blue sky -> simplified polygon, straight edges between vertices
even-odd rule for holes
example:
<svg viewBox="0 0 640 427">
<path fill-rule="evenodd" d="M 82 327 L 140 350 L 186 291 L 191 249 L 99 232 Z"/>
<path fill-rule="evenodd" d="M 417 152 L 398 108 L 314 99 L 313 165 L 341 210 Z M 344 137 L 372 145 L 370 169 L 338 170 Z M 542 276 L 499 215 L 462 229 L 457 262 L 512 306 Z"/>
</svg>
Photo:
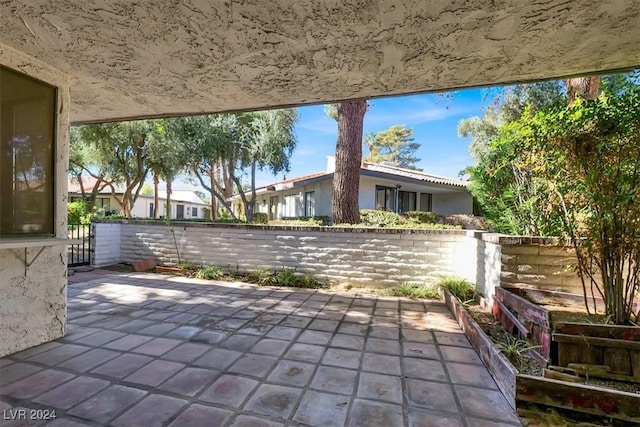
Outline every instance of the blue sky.
<svg viewBox="0 0 640 427">
<path fill-rule="evenodd" d="M 468 150 L 469 140 L 458 137 L 457 126 L 461 119 L 483 114 L 482 109 L 486 105 L 487 95 L 491 89 L 470 89 L 449 93 L 443 96 L 435 94 L 425 94 L 383 98 L 371 100 L 364 122 L 364 134 L 384 130 L 395 124 L 401 124 L 414 129 L 414 140 L 422 145 L 416 155 L 422 160 L 416 165 L 426 172 L 456 178 L 459 172 L 472 163 Z M 297 145 L 291 160 L 291 170 L 285 177 L 290 178 L 326 170 L 326 156 L 334 154 L 337 136 L 337 122 L 325 115 L 323 105 L 298 107 L 299 120 L 296 126 Z M 274 177 L 270 173 L 258 171 L 256 182 L 258 187 L 284 179 L 284 173 Z M 178 178 L 174 184 L 175 189 L 187 188 L 191 186 Z M 366 148 L 364 154 L 368 154 Z"/>
<path fill-rule="evenodd" d="M 452 177 L 457 177 L 459 172 L 472 162 L 468 150 L 469 140 L 458 138 L 457 131 L 458 122 L 464 118 L 482 114 L 483 100 L 487 90 L 473 89 L 453 93 L 443 96 L 426 94 L 386 98 L 371 100 L 364 122 L 364 134 L 384 130 L 395 124 L 401 124 L 414 129 L 414 140 L 422 145 L 416 154 L 421 159 L 417 166 L 430 173 Z M 322 105 L 298 108 L 299 118 L 296 128 L 298 143 L 291 160 L 291 171 L 285 175 L 289 178 L 325 170 L 326 166 L 326 156 L 334 154 L 337 135 L 337 122 L 327 116 Z M 283 174 L 275 177 L 268 173 L 260 173 L 256 180 L 258 186 L 283 179 Z"/>
</svg>

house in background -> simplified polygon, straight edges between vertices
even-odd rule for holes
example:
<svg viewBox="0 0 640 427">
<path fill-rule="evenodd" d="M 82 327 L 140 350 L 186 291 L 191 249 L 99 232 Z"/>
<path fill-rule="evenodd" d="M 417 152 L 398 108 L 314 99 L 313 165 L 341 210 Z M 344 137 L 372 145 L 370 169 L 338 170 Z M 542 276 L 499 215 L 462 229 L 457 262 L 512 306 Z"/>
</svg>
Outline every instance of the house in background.
<svg viewBox="0 0 640 427">
<path fill-rule="evenodd" d="M 413 170 L 401 168 L 385 163 L 380 164 L 363 162 L 360 173 L 359 209 L 375 209 L 401 213 L 409 211 L 428 211 L 443 215 L 456 214 L 473 214 L 473 199 L 467 187 L 467 181 L 444 177 Z M 256 212 L 268 213 L 270 219 L 292 218 L 310 216 L 331 216 L 332 182 L 335 165 L 335 157 L 328 156 L 327 171 L 320 172 L 274 183 L 256 189 L 257 201 Z M 235 215 L 243 215 L 243 207 L 240 195 L 236 194 L 230 198 Z M 247 198 L 251 192 L 246 192 Z"/>
<path fill-rule="evenodd" d="M 209 218 L 210 205 L 198 196 L 197 192 L 190 190 L 171 190 L 171 206 L 170 219 L 200 219 Z M 107 214 L 117 215 L 121 213 L 121 209 L 117 201 L 111 193 L 110 187 L 106 186 L 97 190 L 95 204 L 96 208 L 103 210 Z M 86 194 L 90 194 L 96 184 L 96 180 L 92 178 L 83 178 L 82 187 L 76 178 L 70 178 L 68 185 L 68 194 L 70 202 L 82 200 L 82 188 Z M 146 218 L 153 217 L 154 205 L 154 196 L 140 194 L 137 199 L 131 211 L 132 217 Z M 159 190 L 159 204 L 158 217 L 164 217 L 166 213 L 166 190 Z M 116 188 L 116 195 L 122 195 L 123 190 Z"/>
</svg>

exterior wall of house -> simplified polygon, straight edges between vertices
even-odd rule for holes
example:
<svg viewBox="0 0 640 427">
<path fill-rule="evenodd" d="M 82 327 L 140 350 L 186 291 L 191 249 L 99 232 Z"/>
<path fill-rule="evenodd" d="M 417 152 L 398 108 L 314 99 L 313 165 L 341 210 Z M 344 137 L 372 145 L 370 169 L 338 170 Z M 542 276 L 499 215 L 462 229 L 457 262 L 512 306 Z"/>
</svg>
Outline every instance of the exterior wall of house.
<svg viewBox="0 0 640 427">
<path fill-rule="evenodd" d="M 442 215 L 457 214 L 473 214 L 473 200 L 471 194 L 466 191 L 460 191 L 455 193 L 440 193 L 433 194 L 432 205 L 432 212 Z"/>
<path fill-rule="evenodd" d="M 25 267 L 25 250 L 17 243 L 14 249 L 0 249 L 0 348 L 0 357 L 64 336 L 66 329 L 67 257 L 67 246 L 46 246 L 40 255 L 36 257 L 41 248 L 37 247 L 25 249 L 28 261 L 35 259 L 30 267 Z M 66 75 L 45 64 L 7 46 L 0 44 L 0 64 L 57 87 L 57 107 L 55 177 L 55 237 L 62 239 L 67 237 L 67 178 L 70 98 L 69 93 L 69 81 Z"/>
<path fill-rule="evenodd" d="M 200 218 L 204 218 L 204 213 L 203 209 L 208 207 L 207 205 L 193 204 L 195 203 L 172 200 L 171 203 L 171 218 L 176 218 L 177 214 L 177 205 L 181 204 L 184 205 L 184 219 Z M 151 197 L 144 197 L 140 196 L 136 201 L 132 210 L 132 216 L 144 218 L 150 217 L 151 206 L 155 200 Z M 166 199 L 161 198 L 159 201 L 159 208 L 158 215 L 161 216 L 165 215 L 164 209 L 166 205 Z M 197 213 L 195 216 L 191 214 L 193 207 L 197 208 Z"/>
</svg>

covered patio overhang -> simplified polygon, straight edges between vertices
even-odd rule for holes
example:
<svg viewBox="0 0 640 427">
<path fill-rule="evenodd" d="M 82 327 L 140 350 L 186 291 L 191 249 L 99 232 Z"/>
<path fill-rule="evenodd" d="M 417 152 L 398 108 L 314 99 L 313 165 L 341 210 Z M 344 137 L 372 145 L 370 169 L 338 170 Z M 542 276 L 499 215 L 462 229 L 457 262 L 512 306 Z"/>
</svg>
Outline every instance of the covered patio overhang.
<svg viewBox="0 0 640 427">
<path fill-rule="evenodd" d="M 371 0 L 324 1 L 302 0 L 247 1 L 153 0 L 133 3 L 123 0 L 9 1 L 0 3 L 1 42 L 42 61 L 71 76 L 71 119 L 74 123 L 263 108 L 461 88 L 582 75 L 640 66 L 640 3 L 632 1 L 615 0 L 451 1 Z"/>
</svg>

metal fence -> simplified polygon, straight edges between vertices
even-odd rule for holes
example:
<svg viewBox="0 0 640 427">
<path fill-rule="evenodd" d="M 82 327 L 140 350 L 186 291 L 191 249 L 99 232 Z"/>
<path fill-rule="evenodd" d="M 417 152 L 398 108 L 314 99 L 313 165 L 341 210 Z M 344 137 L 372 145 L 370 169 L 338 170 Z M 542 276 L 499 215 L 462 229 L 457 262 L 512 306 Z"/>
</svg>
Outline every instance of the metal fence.
<svg viewBox="0 0 640 427">
<path fill-rule="evenodd" d="M 92 243 L 91 224 L 68 224 L 68 239 L 81 240 L 81 243 L 68 246 L 68 266 L 73 267 L 82 266 L 91 264 L 91 250 Z"/>
</svg>

